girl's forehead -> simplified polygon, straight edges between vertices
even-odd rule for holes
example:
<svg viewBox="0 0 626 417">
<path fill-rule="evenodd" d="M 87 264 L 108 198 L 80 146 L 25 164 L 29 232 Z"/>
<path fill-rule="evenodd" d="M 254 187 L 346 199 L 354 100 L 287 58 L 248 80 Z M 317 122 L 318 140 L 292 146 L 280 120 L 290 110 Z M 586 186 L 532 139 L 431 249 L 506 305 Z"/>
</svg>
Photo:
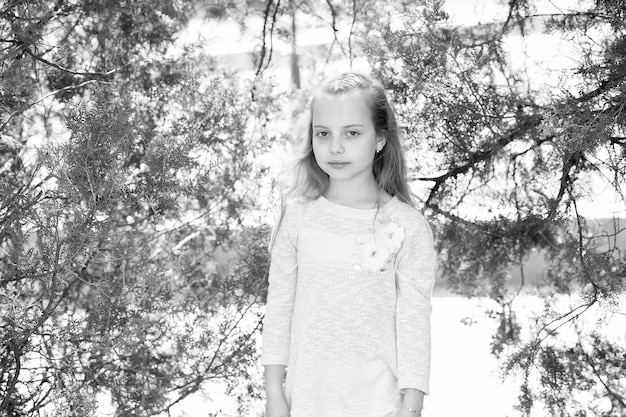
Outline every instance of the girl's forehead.
<svg viewBox="0 0 626 417">
<path fill-rule="evenodd" d="M 362 123 L 371 121 L 371 112 L 365 95 L 362 92 L 356 91 L 346 93 L 336 94 L 323 93 L 319 95 L 314 99 L 312 109 L 312 117 L 314 122 L 322 120 L 335 121 L 345 121 L 357 123 Z"/>
</svg>

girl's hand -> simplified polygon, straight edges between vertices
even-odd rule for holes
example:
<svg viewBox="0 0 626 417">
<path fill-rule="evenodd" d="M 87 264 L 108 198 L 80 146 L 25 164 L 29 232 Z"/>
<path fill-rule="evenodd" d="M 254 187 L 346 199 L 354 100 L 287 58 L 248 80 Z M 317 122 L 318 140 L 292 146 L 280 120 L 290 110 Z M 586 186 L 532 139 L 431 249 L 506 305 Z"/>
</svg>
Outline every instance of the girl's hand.
<svg viewBox="0 0 626 417">
<path fill-rule="evenodd" d="M 423 406 L 424 398 L 425 393 L 417 389 L 409 388 L 405 388 L 402 401 L 403 405 L 396 414 L 395 417 L 421 417 L 421 411 Z M 409 407 L 410 409 L 417 410 L 414 412 L 405 407 Z"/>
<path fill-rule="evenodd" d="M 403 407 L 399 409 L 400 410 L 396 413 L 395 417 L 419 417 L 421 416 L 415 413 L 414 413 Z"/>
<path fill-rule="evenodd" d="M 266 403 L 266 417 L 289 417 L 290 413 L 289 409 L 288 404 L 283 394 L 278 394 L 274 395 L 267 396 Z"/>
</svg>

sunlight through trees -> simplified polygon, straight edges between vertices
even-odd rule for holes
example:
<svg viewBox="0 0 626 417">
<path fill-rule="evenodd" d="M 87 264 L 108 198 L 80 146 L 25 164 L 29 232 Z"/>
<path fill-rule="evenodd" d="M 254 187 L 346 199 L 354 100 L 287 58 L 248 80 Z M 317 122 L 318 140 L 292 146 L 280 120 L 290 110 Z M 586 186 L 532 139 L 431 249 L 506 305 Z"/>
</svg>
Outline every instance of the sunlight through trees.
<svg viewBox="0 0 626 417">
<path fill-rule="evenodd" d="M 134 0 L 115 2 L 99 0 L 6 0 L 0 9 L 0 416 L 96 416 L 98 394 L 110 399 L 116 415 L 148 416 L 166 413 L 211 381 L 222 381 L 239 401 L 241 416 L 253 412 L 249 404 L 263 396 L 255 374 L 258 357 L 257 344 L 267 287 L 269 212 L 276 197 L 274 173 L 268 158 L 288 140 L 292 115 L 302 108 L 304 92 L 335 64 L 365 66 L 388 87 L 402 122 L 414 189 L 436 232 L 441 274 L 450 290 L 462 296 L 491 298 L 499 307 L 490 312 L 499 322 L 490 347 L 506 375 L 520 377 L 518 409 L 524 416 L 539 408 L 558 416 L 623 416 L 626 411 L 625 335 L 604 332 L 612 317 L 623 315 L 626 284 L 626 4 L 622 1 L 602 0 L 545 9 L 547 2 L 528 0 L 493 2 L 503 14 L 470 26 L 455 24 L 441 1 L 232 1 Z M 249 51 L 217 55 L 208 52 L 227 21 L 255 40 Z M 544 39 L 558 40 L 566 55 L 557 68 L 533 59 L 531 49 Z M 526 293 L 542 298 L 544 309 L 531 322 L 518 319 L 516 305 Z M 197 19 L 213 31 L 195 42 L 182 43 L 179 36 Z M 598 196 L 611 195 L 612 204 L 599 210 Z M 592 311 L 605 317 L 592 327 L 586 319 Z M 309 41 L 307 33 L 325 33 L 323 40 Z M 540 259 L 538 270 L 530 271 L 529 258 Z M 246 62 L 241 71 L 224 62 Z"/>
</svg>

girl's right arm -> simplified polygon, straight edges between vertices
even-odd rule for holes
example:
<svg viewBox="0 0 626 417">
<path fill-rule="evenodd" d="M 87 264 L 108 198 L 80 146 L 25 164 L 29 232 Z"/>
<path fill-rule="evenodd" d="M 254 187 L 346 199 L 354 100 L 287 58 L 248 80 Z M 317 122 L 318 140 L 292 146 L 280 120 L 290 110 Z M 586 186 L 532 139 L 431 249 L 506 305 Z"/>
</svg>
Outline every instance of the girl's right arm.
<svg viewBox="0 0 626 417">
<path fill-rule="evenodd" d="M 295 207 L 287 206 L 282 220 L 279 224 L 271 250 L 271 260 L 269 274 L 269 286 L 263 326 L 263 337 L 261 363 L 265 367 L 266 417 L 289 417 L 289 410 L 283 388 L 286 366 L 289 362 L 292 317 L 294 308 L 297 273 L 297 232 Z"/>
<path fill-rule="evenodd" d="M 265 365 L 264 377 L 265 381 L 266 403 L 266 417 L 289 417 L 289 408 L 283 392 L 283 381 L 286 367 L 283 365 Z"/>
</svg>

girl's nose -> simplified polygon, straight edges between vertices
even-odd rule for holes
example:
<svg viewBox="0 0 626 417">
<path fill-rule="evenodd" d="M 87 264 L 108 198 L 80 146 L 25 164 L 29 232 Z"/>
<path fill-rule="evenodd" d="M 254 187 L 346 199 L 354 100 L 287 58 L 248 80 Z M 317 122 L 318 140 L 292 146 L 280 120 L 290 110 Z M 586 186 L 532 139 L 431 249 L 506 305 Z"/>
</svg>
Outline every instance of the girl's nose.
<svg viewBox="0 0 626 417">
<path fill-rule="evenodd" d="M 332 139 L 330 147 L 330 152 L 333 154 L 339 154 L 343 153 L 344 150 L 343 145 L 340 138 L 336 136 Z"/>
</svg>

